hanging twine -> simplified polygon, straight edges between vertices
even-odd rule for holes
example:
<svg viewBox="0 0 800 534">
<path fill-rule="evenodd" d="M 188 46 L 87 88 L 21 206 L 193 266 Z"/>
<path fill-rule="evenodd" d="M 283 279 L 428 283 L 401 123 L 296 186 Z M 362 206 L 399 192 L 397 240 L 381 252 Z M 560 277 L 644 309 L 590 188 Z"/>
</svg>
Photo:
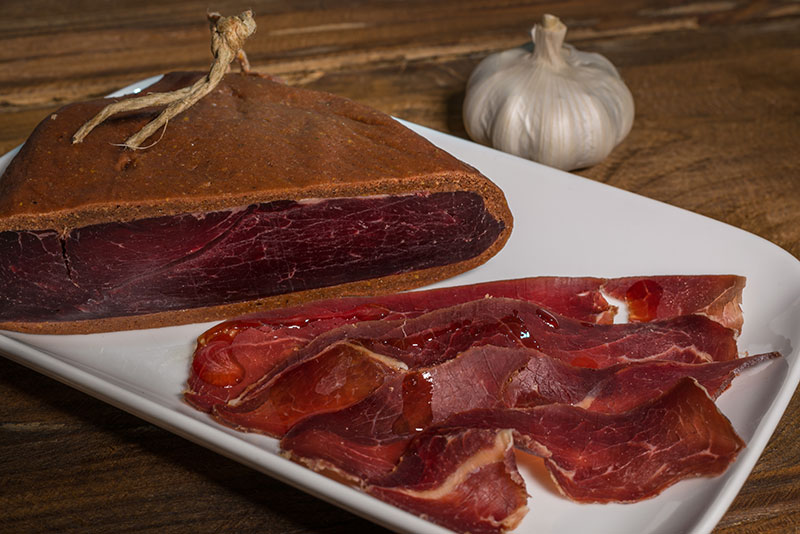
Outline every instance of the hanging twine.
<svg viewBox="0 0 800 534">
<path fill-rule="evenodd" d="M 132 149 L 142 149 L 141 144 L 162 127 L 165 127 L 169 120 L 190 107 L 214 89 L 224 76 L 231 62 L 237 59 L 243 72 L 249 72 L 249 64 L 243 49 L 244 41 L 257 30 L 252 11 L 248 10 L 237 16 L 224 17 L 217 13 L 208 13 L 211 32 L 211 50 L 214 57 L 209 73 L 191 86 L 166 93 L 152 93 L 138 97 L 119 101 L 108 105 L 95 116 L 84 124 L 73 136 L 72 143 L 79 143 L 98 125 L 114 114 L 155 106 L 167 106 L 155 119 L 146 125 L 138 132 L 127 139 L 122 146 Z"/>
</svg>

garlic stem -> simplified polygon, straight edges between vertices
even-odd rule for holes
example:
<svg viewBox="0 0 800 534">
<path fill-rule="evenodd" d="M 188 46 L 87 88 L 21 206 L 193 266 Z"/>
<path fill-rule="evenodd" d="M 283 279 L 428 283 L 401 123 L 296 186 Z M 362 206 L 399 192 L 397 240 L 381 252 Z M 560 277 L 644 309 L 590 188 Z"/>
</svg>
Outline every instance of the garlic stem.
<svg viewBox="0 0 800 534">
<path fill-rule="evenodd" d="M 533 61 L 540 61 L 556 69 L 564 67 L 568 64 L 564 59 L 562 49 L 567 29 L 557 16 L 545 14 L 541 25 L 534 25 L 531 31 L 531 35 L 534 44 Z"/>
</svg>

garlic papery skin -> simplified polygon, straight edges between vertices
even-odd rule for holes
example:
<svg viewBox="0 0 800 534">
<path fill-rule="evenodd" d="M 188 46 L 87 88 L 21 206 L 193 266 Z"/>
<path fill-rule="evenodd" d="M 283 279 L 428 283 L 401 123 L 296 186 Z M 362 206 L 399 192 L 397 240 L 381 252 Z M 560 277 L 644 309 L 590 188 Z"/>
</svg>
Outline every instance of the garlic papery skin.
<svg viewBox="0 0 800 534">
<path fill-rule="evenodd" d="M 567 28 L 556 16 L 544 15 L 542 25 L 535 25 L 531 32 L 534 45 L 533 52 L 518 48 L 490 55 L 475 68 L 468 80 L 463 110 L 464 122 L 468 134 L 474 141 L 563 170 L 573 170 L 593 165 L 604 159 L 628 134 L 633 124 L 634 112 L 633 97 L 612 63 L 600 54 L 579 51 L 563 42 Z"/>
</svg>

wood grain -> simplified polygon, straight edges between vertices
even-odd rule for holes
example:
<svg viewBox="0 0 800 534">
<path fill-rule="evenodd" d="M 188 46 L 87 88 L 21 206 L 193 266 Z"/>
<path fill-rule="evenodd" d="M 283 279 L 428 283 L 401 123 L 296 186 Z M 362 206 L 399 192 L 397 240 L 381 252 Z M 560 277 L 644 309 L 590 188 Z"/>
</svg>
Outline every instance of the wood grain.
<svg viewBox="0 0 800 534">
<path fill-rule="evenodd" d="M 790 1 L 625 2 L 448 0 L 439 2 L 277 1 L 220 2 L 212 8 L 229 15 L 252 6 L 260 28 L 247 47 L 253 68 L 282 76 L 289 83 L 335 92 L 423 125 L 466 138 L 460 115 L 465 81 L 476 64 L 490 52 L 525 44 L 530 25 L 547 12 L 559 15 L 570 28 L 568 40 L 582 49 L 601 52 L 617 66 L 634 95 L 637 111 L 632 133 L 604 162 L 577 174 L 721 220 L 764 237 L 800 259 L 800 5 Z M 0 531 L 20 533 L 71 532 L 209 532 L 314 533 L 385 532 L 380 528 L 5 359 L 0 363 Z M 65 103 L 104 94 L 141 78 L 171 70 L 207 68 L 210 61 L 204 4 L 190 1 L 65 2 L 5 0 L 0 26 L 0 154 L 22 142 L 39 121 Z M 800 531 L 800 397 L 796 394 L 766 449 L 736 500 L 718 525 L 714 534 L 780 534 Z"/>
</svg>

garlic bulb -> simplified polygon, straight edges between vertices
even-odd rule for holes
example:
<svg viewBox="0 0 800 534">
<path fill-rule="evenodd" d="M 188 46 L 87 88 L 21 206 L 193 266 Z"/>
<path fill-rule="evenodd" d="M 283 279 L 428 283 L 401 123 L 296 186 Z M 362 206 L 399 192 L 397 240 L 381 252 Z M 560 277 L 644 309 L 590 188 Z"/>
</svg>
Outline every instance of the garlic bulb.
<svg viewBox="0 0 800 534">
<path fill-rule="evenodd" d="M 596 164 L 607 156 L 625 137 L 631 129 L 634 113 L 633 97 L 611 62 L 599 54 L 578 51 L 573 46 L 563 43 L 567 28 L 556 16 L 544 15 L 542 26 L 535 25 L 531 32 L 534 44 L 533 53 L 521 48 L 505 51 L 488 56 L 475 68 L 468 81 L 464 106 L 464 121 L 468 135 L 477 142 L 563 170 L 572 170 Z"/>
</svg>

